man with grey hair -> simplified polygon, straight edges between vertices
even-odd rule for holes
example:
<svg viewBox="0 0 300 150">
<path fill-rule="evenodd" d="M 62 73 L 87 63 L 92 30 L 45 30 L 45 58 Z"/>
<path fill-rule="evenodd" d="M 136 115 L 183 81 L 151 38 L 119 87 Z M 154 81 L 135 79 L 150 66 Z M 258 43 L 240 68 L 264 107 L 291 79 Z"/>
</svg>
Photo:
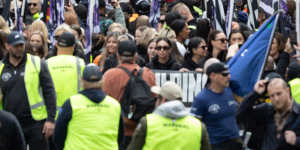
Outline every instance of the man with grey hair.
<svg viewBox="0 0 300 150">
<path fill-rule="evenodd" d="M 28 0 L 28 6 L 30 13 L 31 17 L 32 15 L 33 20 L 37 20 L 42 18 L 43 16 L 43 14 L 41 12 L 42 8 L 43 0 Z"/>
<path fill-rule="evenodd" d="M 168 81 L 163 84 L 162 87 L 155 86 L 151 88 L 151 91 L 159 96 L 156 105 L 157 107 L 153 113 L 146 116 L 141 119 L 139 124 L 133 136 L 133 138 L 127 150 L 154 149 L 178 149 L 201 150 L 210 150 L 210 144 L 207 131 L 205 125 L 201 121 L 194 117 L 190 116 L 188 110 L 181 101 L 182 101 L 182 93 L 181 89 L 178 85 L 173 82 Z"/>
</svg>

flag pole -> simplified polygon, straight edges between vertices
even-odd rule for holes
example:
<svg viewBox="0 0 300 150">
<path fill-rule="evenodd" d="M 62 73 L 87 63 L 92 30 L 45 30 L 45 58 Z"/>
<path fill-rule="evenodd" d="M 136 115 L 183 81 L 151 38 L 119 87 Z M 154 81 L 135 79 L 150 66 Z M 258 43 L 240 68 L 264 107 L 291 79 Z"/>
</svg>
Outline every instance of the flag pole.
<svg viewBox="0 0 300 150">
<path fill-rule="evenodd" d="M 260 80 L 266 64 L 267 58 L 269 54 L 270 50 L 274 35 L 276 28 L 276 27 L 274 27 L 272 31 L 270 39 L 268 45 L 267 49 L 267 53 L 264 58 L 263 66 L 260 71 L 258 78 L 258 80 Z M 274 22 L 275 26 L 278 26 L 277 25 L 277 24 L 280 14 L 282 11 L 278 11 L 274 13 L 276 14 L 274 15 L 277 15 Z"/>
</svg>

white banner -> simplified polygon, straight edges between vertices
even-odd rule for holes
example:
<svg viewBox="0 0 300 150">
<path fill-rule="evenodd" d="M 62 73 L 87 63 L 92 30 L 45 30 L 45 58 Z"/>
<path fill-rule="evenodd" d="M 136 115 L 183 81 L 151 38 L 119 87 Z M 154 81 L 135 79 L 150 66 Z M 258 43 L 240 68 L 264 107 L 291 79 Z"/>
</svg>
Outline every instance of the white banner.
<svg viewBox="0 0 300 150">
<path fill-rule="evenodd" d="M 183 101 L 186 105 L 190 105 L 193 101 L 195 96 L 203 89 L 205 85 L 207 80 L 207 76 L 203 73 L 191 72 L 189 72 L 169 71 L 165 70 L 152 70 L 155 74 L 156 80 L 156 84 L 160 86 L 167 81 L 172 81 L 179 85 L 182 89 L 183 95 Z"/>
</svg>

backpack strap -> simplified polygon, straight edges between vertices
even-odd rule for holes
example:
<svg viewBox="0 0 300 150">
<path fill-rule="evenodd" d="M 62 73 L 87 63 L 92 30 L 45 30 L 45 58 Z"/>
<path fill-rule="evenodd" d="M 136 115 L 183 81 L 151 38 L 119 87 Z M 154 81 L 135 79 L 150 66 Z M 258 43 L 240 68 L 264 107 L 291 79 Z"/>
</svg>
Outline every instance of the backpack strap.
<svg viewBox="0 0 300 150">
<path fill-rule="evenodd" d="M 137 75 L 138 77 L 142 77 L 143 72 L 143 68 L 140 68 Z"/>
<path fill-rule="evenodd" d="M 131 72 L 126 68 L 122 66 L 117 67 L 123 70 L 129 75 L 131 75 Z"/>
<path fill-rule="evenodd" d="M 122 66 L 117 67 L 123 70 L 131 77 L 131 76 L 135 76 L 135 74 L 134 73 L 138 70 L 135 69 L 131 72 L 126 68 Z M 140 68 L 138 72 L 137 77 L 141 76 L 143 72 L 143 68 Z"/>
</svg>

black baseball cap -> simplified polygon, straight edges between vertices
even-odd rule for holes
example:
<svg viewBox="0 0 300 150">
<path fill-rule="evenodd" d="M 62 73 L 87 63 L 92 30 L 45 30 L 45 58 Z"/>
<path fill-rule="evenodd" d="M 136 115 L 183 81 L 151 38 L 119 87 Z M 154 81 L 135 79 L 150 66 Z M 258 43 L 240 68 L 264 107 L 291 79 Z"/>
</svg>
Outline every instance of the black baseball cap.
<svg viewBox="0 0 300 150">
<path fill-rule="evenodd" d="M 295 61 L 295 62 L 290 63 L 287 69 L 287 80 L 289 81 L 293 79 L 298 78 L 300 77 L 300 65 L 299 63 Z"/>
<path fill-rule="evenodd" d="M 228 70 L 228 66 L 226 64 L 219 62 L 218 63 L 214 63 L 208 66 L 206 72 L 207 75 L 210 75 L 212 72 L 217 73 L 221 73 Z"/>
<path fill-rule="evenodd" d="M 102 78 L 102 74 L 99 67 L 97 65 L 93 64 L 89 64 L 87 65 L 86 65 L 84 70 L 83 73 L 83 78 L 85 81 L 94 82 L 100 81 Z"/>
<path fill-rule="evenodd" d="M 75 37 L 73 33 L 67 32 L 62 33 L 59 37 L 58 40 L 58 42 L 57 40 L 59 46 L 62 47 L 70 47 L 74 45 L 75 43 Z"/>
<path fill-rule="evenodd" d="M 118 52 L 120 56 L 132 57 L 136 54 L 137 50 L 136 44 L 133 41 L 129 40 L 124 40 L 126 41 L 121 41 L 119 44 L 118 48 Z"/>
<path fill-rule="evenodd" d="M 20 33 L 13 31 L 15 32 L 12 32 L 8 35 L 7 40 L 7 44 L 10 45 L 14 46 L 20 44 L 24 44 L 25 42 L 24 36 Z"/>
</svg>

